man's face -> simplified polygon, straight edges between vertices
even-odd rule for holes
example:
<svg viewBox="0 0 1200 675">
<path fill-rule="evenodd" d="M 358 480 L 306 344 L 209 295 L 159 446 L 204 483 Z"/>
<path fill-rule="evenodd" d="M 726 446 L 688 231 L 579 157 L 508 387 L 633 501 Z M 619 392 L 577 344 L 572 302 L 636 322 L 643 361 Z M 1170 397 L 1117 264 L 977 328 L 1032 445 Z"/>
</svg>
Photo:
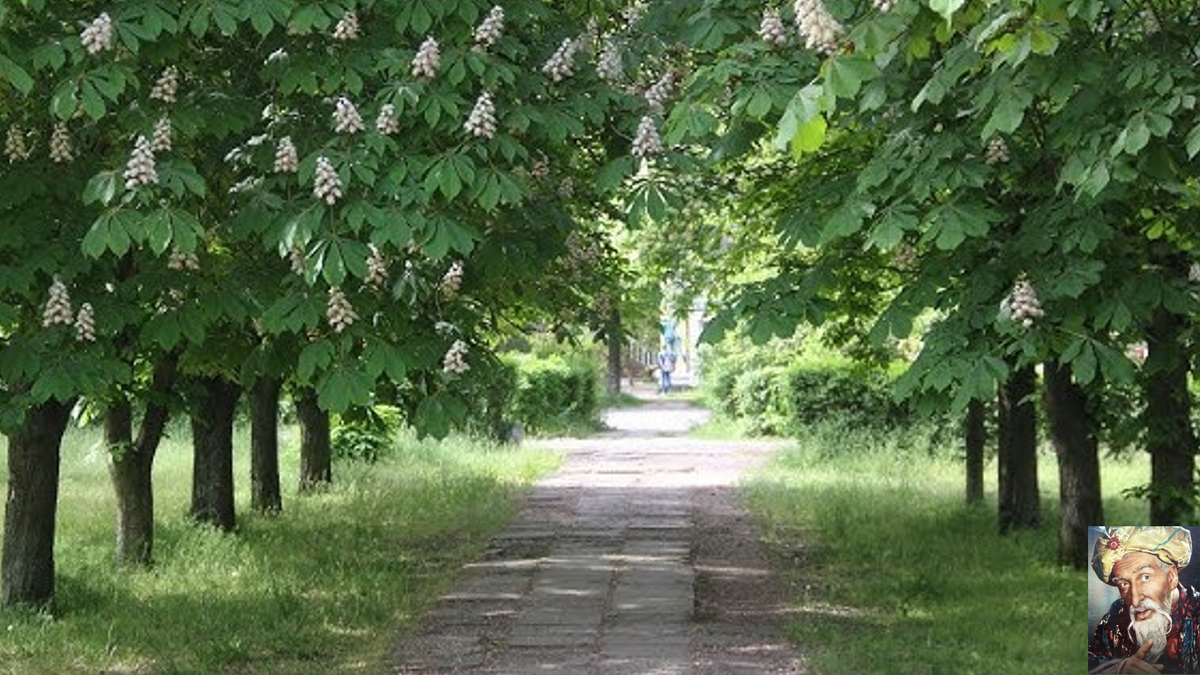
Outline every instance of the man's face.
<svg viewBox="0 0 1200 675">
<path fill-rule="evenodd" d="M 1145 599 L 1153 600 L 1163 607 L 1168 607 L 1167 599 L 1170 593 L 1177 585 L 1177 570 L 1173 565 L 1167 573 L 1163 571 L 1157 557 L 1143 552 L 1135 552 L 1127 555 L 1114 565 L 1111 580 L 1116 586 L 1125 605 L 1131 609 L 1139 607 Z M 1151 617 L 1154 609 L 1146 609 L 1142 611 L 1134 611 L 1133 621 L 1142 621 Z"/>
</svg>

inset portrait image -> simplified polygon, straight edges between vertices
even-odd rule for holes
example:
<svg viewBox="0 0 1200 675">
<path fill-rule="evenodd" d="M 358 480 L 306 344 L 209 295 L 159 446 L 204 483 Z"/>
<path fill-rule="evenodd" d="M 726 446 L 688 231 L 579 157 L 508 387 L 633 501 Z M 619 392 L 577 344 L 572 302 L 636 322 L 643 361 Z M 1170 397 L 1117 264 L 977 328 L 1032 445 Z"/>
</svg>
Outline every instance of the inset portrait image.
<svg viewBox="0 0 1200 675">
<path fill-rule="evenodd" d="M 1090 673 L 1200 673 L 1200 599 L 1192 585 L 1200 585 L 1200 563 L 1191 566 L 1194 534 L 1200 534 L 1200 528 L 1179 526 L 1096 526 L 1090 530 L 1091 570 L 1089 577 L 1089 636 L 1088 660 Z"/>
</svg>

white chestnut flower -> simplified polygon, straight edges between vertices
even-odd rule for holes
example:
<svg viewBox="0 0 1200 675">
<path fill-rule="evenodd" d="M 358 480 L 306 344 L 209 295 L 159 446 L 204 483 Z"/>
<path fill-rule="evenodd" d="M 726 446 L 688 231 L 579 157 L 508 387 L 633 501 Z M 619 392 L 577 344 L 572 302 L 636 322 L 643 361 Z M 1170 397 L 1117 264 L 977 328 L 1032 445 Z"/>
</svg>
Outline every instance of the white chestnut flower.
<svg viewBox="0 0 1200 675">
<path fill-rule="evenodd" d="M 579 42 L 567 37 L 545 63 L 542 68 L 542 72 L 548 76 L 551 81 L 557 83 L 573 74 L 574 70 L 574 57 L 579 48 Z"/>
<path fill-rule="evenodd" d="M 1010 160 L 1009 148 L 1001 136 L 994 136 L 989 141 L 985 148 L 984 159 L 986 164 L 991 165 L 1006 163 Z"/>
<path fill-rule="evenodd" d="M 27 144 L 25 131 L 20 127 L 16 125 L 11 125 L 8 130 L 5 145 L 5 154 L 11 164 L 27 159 L 31 156 L 32 150 Z"/>
<path fill-rule="evenodd" d="M 358 18 L 356 12 L 351 10 L 346 12 L 336 25 L 333 34 L 333 38 L 340 41 L 350 41 L 358 39 L 360 35 L 360 27 Z"/>
<path fill-rule="evenodd" d="M 764 12 L 761 20 L 759 33 L 762 40 L 774 46 L 781 46 L 786 45 L 788 38 L 787 30 L 781 17 L 779 10 L 774 7 L 768 7 Z"/>
<path fill-rule="evenodd" d="M 467 344 L 461 340 L 456 340 L 450 347 L 444 356 L 443 363 L 443 372 L 450 374 L 461 374 L 469 371 L 470 367 L 466 360 L 469 349 Z"/>
<path fill-rule="evenodd" d="M 503 7 L 497 5 L 492 7 L 488 14 L 475 30 L 474 34 L 475 48 L 479 50 L 485 50 L 491 46 L 502 36 L 505 14 Z"/>
<path fill-rule="evenodd" d="M 114 27 L 110 16 L 106 13 L 102 13 L 81 31 L 80 38 L 85 49 L 90 55 L 94 55 L 113 48 Z"/>
<path fill-rule="evenodd" d="M 483 91 L 477 100 L 464 125 L 464 129 L 476 137 L 490 139 L 494 137 L 497 129 L 497 122 L 494 103 L 489 92 Z"/>
<path fill-rule="evenodd" d="M 796 22 L 799 32 L 805 39 L 805 46 L 809 49 L 814 49 L 823 54 L 830 55 L 838 51 L 840 38 L 844 30 L 840 23 L 831 15 L 821 0 L 795 0 L 794 7 Z"/>
<path fill-rule="evenodd" d="M 437 70 L 440 64 L 440 52 L 439 45 L 436 39 L 428 36 L 418 49 L 411 66 L 411 72 L 414 77 L 432 78 L 436 76 Z"/>
<path fill-rule="evenodd" d="M 375 289 L 382 289 L 389 277 L 387 262 L 382 253 L 374 244 L 369 246 L 370 252 L 366 260 L 368 272 L 363 282 L 368 286 Z"/>
<path fill-rule="evenodd" d="M 622 75 L 622 59 L 619 46 L 614 40 L 606 39 L 602 44 L 597 60 L 596 71 L 598 77 L 611 84 L 618 82 Z"/>
<path fill-rule="evenodd" d="M 128 161 L 123 176 L 125 180 L 125 186 L 127 190 L 133 190 L 146 185 L 158 183 L 158 176 L 156 168 L 156 162 L 151 141 L 144 136 L 139 135 L 136 140 L 134 149 Z"/>
<path fill-rule="evenodd" d="M 299 166 L 299 159 L 297 150 L 290 136 L 286 136 L 279 139 L 276 148 L 274 160 L 274 173 L 297 173 Z"/>
<path fill-rule="evenodd" d="M 43 326 L 48 327 L 56 325 L 71 325 L 75 319 L 68 290 L 66 286 L 56 275 L 49 289 L 49 297 L 43 312 Z"/>
<path fill-rule="evenodd" d="M 336 133 L 344 133 L 351 134 L 360 132 L 365 129 L 364 123 L 357 109 L 351 101 L 343 96 L 338 98 L 336 105 L 336 109 L 334 113 L 335 129 Z"/>
<path fill-rule="evenodd" d="M 178 87 L 178 68 L 173 65 L 166 67 L 159 76 L 152 88 L 149 97 L 154 100 L 157 100 L 166 104 L 171 104 L 176 103 Z"/>
<path fill-rule="evenodd" d="M 641 118 L 633 143 L 632 154 L 639 158 L 650 158 L 663 152 L 663 145 L 654 118 L 648 114 Z"/>
<path fill-rule="evenodd" d="M 155 153 L 171 151 L 173 144 L 173 129 L 171 120 L 168 116 L 164 115 L 156 123 L 153 129 L 151 148 Z"/>
<path fill-rule="evenodd" d="M 872 0 L 872 5 L 879 11 L 885 13 L 890 12 L 895 4 L 895 0 Z"/>
<path fill-rule="evenodd" d="M 317 160 L 314 175 L 314 188 L 313 193 L 316 198 L 331 206 L 335 204 L 343 195 L 341 178 L 329 159 L 321 155 Z"/>
<path fill-rule="evenodd" d="M 464 269 L 463 262 L 455 260 L 451 265 L 447 271 L 443 276 L 438 288 L 446 297 L 453 297 L 460 291 L 463 279 Z"/>
<path fill-rule="evenodd" d="M 1007 304 L 1011 320 L 1020 324 L 1027 328 L 1032 326 L 1035 321 L 1045 316 L 1034 288 L 1028 280 L 1020 279 L 1015 283 L 1013 288 L 1003 304 Z"/>
<path fill-rule="evenodd" d="M 289 265 L 292 272 L 299 276 L 304 276 L 305 272 L 305 256 L 303 250 L 298 246 L 293 245 L 288 252 Z"/>
<path fill-rule="evenodd" d="M 94 310 L 90 303 L 85 302 L 81 304 L 78 312 L 75 318 L 74 325 L 76 333 L 76 340 L 80 342 L 95 342 L 96 338 L 96 332 Z"/>
<path fill-rule="evenodd" d="M 70 163 L 74 158 L 74 154 L 73 147 L 69 130 L 65 123 L 60 122 L 55 124 L 51 136 L 49 147 L 50 147 L 49 154 L 52 161 L 56 163 Z"/>
<path fill-rule="evenodd" d="M 327 306 L 327 320 L 332 330 L 336 333 L 342 332 L 356 321 L 358 317 L 348 299 L 339 287 L 330 287 Z"/>
<path fill-rule="evenodd" d="M 175 246 L 168 257 L 167 268 L 176 271 L 185 271 L 196 272 L 200 271 L 201 267 L 198 256 L 193 252 L 185 252 Z"/>
<path fill-rule="evenodd" d="M 674 92 L 676 81 L 676 74 L 672 71 L 667 71 L 652 85 L 645 92 L 644 97 L 651 110 L 660 114 L 664 111 L 665 105 L 667 101 Z"/>
<path fill-rule="evenodd" d="M 376 129 L 380 134 L 387 135 L 393 135 L 399 132 L 399 121 L 396 115 L 394 106 L 391 104 L 385 104 L 381 108 L 375 122 Z"/>
</svg>

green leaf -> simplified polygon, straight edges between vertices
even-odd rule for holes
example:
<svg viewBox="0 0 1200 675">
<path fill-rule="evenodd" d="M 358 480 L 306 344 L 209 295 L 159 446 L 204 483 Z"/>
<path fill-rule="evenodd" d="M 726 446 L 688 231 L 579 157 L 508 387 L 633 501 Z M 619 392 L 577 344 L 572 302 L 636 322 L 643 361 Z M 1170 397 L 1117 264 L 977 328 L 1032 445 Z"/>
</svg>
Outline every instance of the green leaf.
<svg viewBox="0 0 1200 675">
<path fill-rule="evenodd" d="M 794 158 L 800 158 L 803 154 L 817 151 L 823 144 L 826 137 L 827 125 L 824 115 L 818 115 L 799 127 L 791 141 L 791 153 Z"/>
<path fill-rule="evenodd" d="M 1073 376 L 1076 382 L 1081 386 L 1085 386 L 1092 382 L 1095 377 L 1097 364 L 1096 354 L 1092 343 L 1090 341 L 1083 345 L 1078 355 L 1071 362 Z"/>
<path fill-rule="evenodd" d="M 1200 124 L 1197 124 L 1188 135 L 1186 139 L 1186 149 L 1189 160 L 1193 158 L 1200 152 Z"/>
<path fill-rule="evenodd" d="M 0 72 L 4 75 L 17 91 L 24 95 L 28 95 L 32 90 L 34 83 L 32 78 L 26 70 L 6 56 L 0 53 Z"/>
<path fill-rule="evenodd" d="M 109 227 L 109 221 L 111 216 L 108 212 L 98 217 L 93 223 L 84 237 L 82 244 L 82 249 L 86 256 L 93 258 L 98 258 L 108 249 Z"/>
<path fill-rule="evenodd" d="M 327 340 L 320 340 L 307 345 L 300 353 L 297 368 L 297 374 L 303 382 L 312 382 L 315 374 L 327 368 L 332 363 L 333 355 L 333 344 Z"/>
<path fill-rule="evenodd" d="M 879 71 L 875 63 L 863 55 L 856 54 L 850 56 L 831 58 L 828 62 L 826 77 L 826 82 L 830 92 L 838 98 L 852 98 L 858 93 L 863 83 L 872 79 L 878 75 Z"/>
<path fill-rule="evenodd" d="M 928 0 L 928 7 L 944 18 L 949 23 L 954 13 L 965 4 L 965 0 Z"/>
</svg>

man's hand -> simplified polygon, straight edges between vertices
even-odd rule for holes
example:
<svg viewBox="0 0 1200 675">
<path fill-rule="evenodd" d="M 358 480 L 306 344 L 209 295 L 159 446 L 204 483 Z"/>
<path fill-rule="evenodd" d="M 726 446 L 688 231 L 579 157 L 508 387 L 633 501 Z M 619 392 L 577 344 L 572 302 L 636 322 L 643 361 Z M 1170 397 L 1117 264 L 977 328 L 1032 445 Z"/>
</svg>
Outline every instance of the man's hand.
<svg viewBox="0 0 1200 675">
<path fill-rule="evenodd" d="M 1141 645 L 1134 655 L 1127 659 L 1121 670 L 1122 673 L 1135 673 L 1151 675 L 1157 675 L 1163 671 L 1164 665 L 1160 664 L 1150 664 L 1143 660 L 1155 640 L 1151 639 Z"/>
</svg>

